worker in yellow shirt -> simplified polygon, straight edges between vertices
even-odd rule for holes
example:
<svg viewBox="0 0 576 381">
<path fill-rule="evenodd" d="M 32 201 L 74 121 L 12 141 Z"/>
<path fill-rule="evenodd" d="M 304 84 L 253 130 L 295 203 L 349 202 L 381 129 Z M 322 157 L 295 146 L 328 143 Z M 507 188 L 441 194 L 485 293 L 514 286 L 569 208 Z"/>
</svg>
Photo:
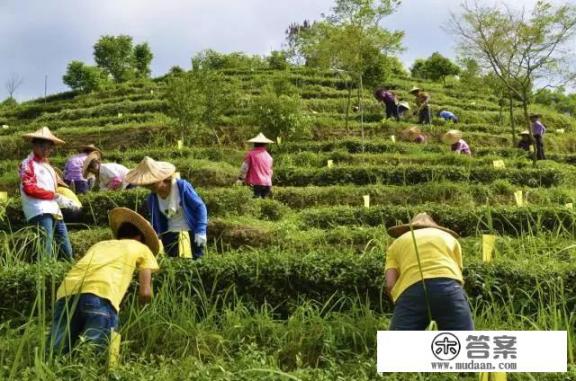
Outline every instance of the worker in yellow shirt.
<svg viewBox="0 0 576 381">
<path fill-rule="evenodd" d="M 458 235 L 450 229 L 440 226 L 426 213 L 420 213 L 408 224 L 397 225 L 388 229 L 388 234 L 396 239 L 388 249 L 385 267 L 386 287 L 395 304 L 390 330 L 424 330 L 433 319 L 441 330 L 474 330 L 471 312 L 464 289 L 462 271 L 463 265 L 461 247 L 457 239 Z"/>
<path fill-rule="evenodd" d="M 138 269 L 139 297 L 141 303 L 148 303 L 151 298 L 151 273 L 159 269 L 155 256 L 159 250 L 159 239 L 148 221 L 137 213 L 127 208 L 115 208 L 109 214 L 109 222 L 114 238 L 94 244 L 67 274 L 58 290 L 51 333 L 52 350 L 56 353 L 67 353 L 82 334 L 87 340 L 103 347 L 108 343 L 112 330 L 117 329 L 120 304 L 130 284 L 134 271 Z"/>
</svg>

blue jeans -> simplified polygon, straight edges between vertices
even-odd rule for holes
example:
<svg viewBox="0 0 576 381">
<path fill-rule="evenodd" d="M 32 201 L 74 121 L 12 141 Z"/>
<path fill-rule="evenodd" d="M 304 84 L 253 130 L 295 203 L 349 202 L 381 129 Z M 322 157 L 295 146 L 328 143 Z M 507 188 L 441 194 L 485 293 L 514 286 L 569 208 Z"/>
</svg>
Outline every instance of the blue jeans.
<svg viewBox="0 0 576 381">
<path fill-rule="evenodd" d="M 84 336 L 88 341 L 102 347 L 107 347 L 109 340 L 111 331 L 117 329 L 118 325 L 118 315 L 112 304 L 108 300 L 89 293 L 84 293 L 60 299 L 56 302 L 50 337 L 51 348 L 55 354 L 64 354 L 69 352 L 74 345 L 80 335 Z"/>
<path fill-rule="evenodd" d="M 73 253 L 71 244 L 69 238 L 67 228 L 63 220 L 57 220 L 50 214 L 42 214 L 32 218 L 30 222 L 34 224 L 42 230 L 43 248 L 43 255 L 49 256 L 53 256 L 53 241 L 55 240 L 58 248 L 57 253 L 62 255 L 67 259 L 73 259 Z"/>
<path fill-rule="evenodd" d="M 179 257 L 179 233 L 175 232 L 165 232 L 160 235 L 164 248 L 166 254 L 171 257 Z M 193 256 L 194 260 L 201 258 L 204 254 L 204 246 L 197 246 L 194 242 L 194 232 L 189 231 L 191 249 Z"/>
<path fill-rule="evenodd" d="M 439 330 L 451 331 L 462 330 L 474 330 L 471 311 L 463 288 L 459 282 L 453 279 L 445 278 L 433 278 L 425 280 L 429 298 L 432 318 L 437 323 Z M 405 290 L 396 301 L 391 323 L 390 330 L 424 330 L 430 322 L 423 286 L 421 280 Z"/>
</svg>

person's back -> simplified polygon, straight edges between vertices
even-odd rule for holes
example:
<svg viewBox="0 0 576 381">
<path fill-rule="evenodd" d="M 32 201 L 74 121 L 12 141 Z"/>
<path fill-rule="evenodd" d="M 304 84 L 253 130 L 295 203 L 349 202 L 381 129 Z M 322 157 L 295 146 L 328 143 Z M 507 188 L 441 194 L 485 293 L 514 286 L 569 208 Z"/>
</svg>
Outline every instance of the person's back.
<svg viewBox="0 0 576 381">
<path fill-rule="evenodd" d="M 141 267 L 153 269 L 159 268 L 154 257 L 146 245 L 135 240 L 129 239 L 120 240 L 110 240 L 98 242 L 89 248 L 87 252 L 72 268 L 68 273 L 59 288 L 57 294 L 57 299 L 81 293 L 90 293 L 110 301 L 118 312 L 120 303 L 128 288 L 135 270 Z"/>
<path fill-rule="evenodd" d="M 414 284 L 421 281 L 421 276 L 415 248 L 417 246 L 424 279 L 437 278 L 451 278 L 462 282 L 462 257 L 460 245 L 456 239 L 449 234 L 441 230 L 432 228 L 414 230 L 414 235 L 416 239 L 416 246 L 411 232 L 405 233 L 393 242 L 388 251 L 387 265 L 394 267 L 399 269 L 400 276 L 392 292 L 392 296 L 395 301 L 405 289 Z"/>
<path fill-rule="evenodd" d="M 125 177 L 129 170 L 129 169 L 122 165 L 117 163 L 102 163 L 100 166 L 99 183 L 101 190 L 124 190 L 128 184 L 125 181 Z"/>
<path fill-rule="evenodd" d="M 249 168 L 246 177 L 246 181 L 251 185 L 272 186 L 272 178 L 273 170 L 272 172 L 273 159 L 266 149 L 266 147 L 255 147 L 247 154 L 245 159 L 249 164 Z"/>
</svg>

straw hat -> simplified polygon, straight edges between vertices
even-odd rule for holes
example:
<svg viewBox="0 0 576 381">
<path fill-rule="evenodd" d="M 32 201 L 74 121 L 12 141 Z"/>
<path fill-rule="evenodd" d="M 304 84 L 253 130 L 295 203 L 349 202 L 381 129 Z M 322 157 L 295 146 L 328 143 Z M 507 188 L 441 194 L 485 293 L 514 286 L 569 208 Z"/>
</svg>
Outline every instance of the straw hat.
<svg viewBox="0 0 576 381">
<path fill-rule="evenodd" d="M 414 86 L 414 87 L 408 92 L 412 94 L 416 92 L 422 90 L 419 88 Z"/>
<path fill-rule="evenodd" d="M 271 140 L 266 137 L 263 133 L 259 133 L 257 136 L 249 140 L 248 141 L 248 142 L 253 143 L 266 143 L 268 144 L 273 143 L 275 142 Z"/>
<path fill-rule="evenodd" d="M 530 132 L 527 130 L 523 130 L 525 131 L 520 132 L 520 135 L 530 135 Z"/>
<path fill-rule="evenodd" d="M 402 224 L 391 227 L 388 230 L 388 234 L 393 237 L 396 238 L 407 232 L 411 230 L 415 230 L 425 228 L 435 228 L 441 230 L 450 234 L 456 238 L 460 237 L 457 233 L 447 228 L 443 227 L 439 225 L 433 220 L 431 216 L 426 213 L 419 213 L 412 219 L 410 223 L 406 224 Z"/>
<path fill-rule="evenodd" d="M 86 158 L 83 163 L 82 176 L 87 179 L 89 173 L 88 172 L 88 168 L 93 160 L 101 160 L 101 154 L 96 151 L 92 151 Z"/>
<path fill-rule="evenodd" d="M 404 101 L 402 101 L 398 103 L 398 106 L 401 106 L 407 109 L 408 110 L 410 110 L 410 106 L 408 102 Z"/>
<path fill-rule="evenodd" d="M 125 181 L 131 184 L 138 185 L 147 185 L 159 182 L 171 176 L 175 173 L 176 169 L 174 165 L 170 163 L 161 161 L 156 161 L 146 155 L 137 166 L 126 174 Z"/>
<path fill-rule="evenodd" d="M 98 152 L 102 157 L 102 151 L 97 147 L 93 144 L 87 144 L 89 145 L 84 145 L 79 148 L 79 151 L 82 152 L 89 152 L 87 153 Z"/>
<path fill-rule="evenodd" d="M 402 131 L 402 135 L 407 136 L 405 137 L 410 137 L 418 135 L 420 135 L 422 132 L 420 128 L 416 126 L 412 126 Z"/>
<path fill-rule="evenodd" d="M 158 254 L 160 247 L 159 241 L 155 231 L 149 222 L 139 214 L 132 210 L 124 207 L 118 207 L 111 210 L 108 214 L 109 220 L 109 224 L 115 238 L 117 238 L 118 229 L 124 222 L 130 223 L 137 227 L 143 235 L 144 243 L 151 250 L 154 255 Z"/>
<path fill-rule="evenodd" d="M 445 133 L 442 137 L 442 141 L 447 144 L 453 144 L 457 143 L 460 139 L 462 139 L 463 134 L 461 131 L 457 130 L 449 130 L 449 131 Z"/>
<path fill-rule="evenodd" d="M 52 133 L 48 127 L 45 126 L 32 133 L 28 133 L 23 135 L 22 137 L 26 140 L 40 139 L 50 141 L 54 143 L 55 144 L 65 144 L 65 141 L 62 140 L 58 138 L 54 135 Z"/>
</svg>

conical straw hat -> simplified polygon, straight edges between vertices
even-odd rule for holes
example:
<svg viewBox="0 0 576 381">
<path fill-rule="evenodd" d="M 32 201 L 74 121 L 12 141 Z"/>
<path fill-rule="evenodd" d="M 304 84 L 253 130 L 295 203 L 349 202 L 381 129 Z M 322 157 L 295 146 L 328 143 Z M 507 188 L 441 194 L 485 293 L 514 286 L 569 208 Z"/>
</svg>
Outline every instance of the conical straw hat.
<svg viewBox="0 0 576 381">
<path fill-rule="evenodd" d="M 25 140 L 40 139 L 51 141 L 55 144 L 65 144 L 65 141 L 62 140 L 58 138 L 54 135 L 52 133 L 48 127 L 45 126 L 32 133 L 27 133 L 22 136 Z"/>
<path fill-rule="evenodd" d="M 401 106 L 407 109 L 408 110 L 410 110 L 410 106 L 408 102 L 404 101 L 402 101 L 398 103 L 398 106 Z"/>
<path fill-rule="evenodd" d="M 259 133 L 257 136 L 249 140 L 248 141 L 248 142 L 253 143 L 266 143 L 268 144 L 273 143 L 275 142 L 271 140 L 266 137 L 263 133 Z"/>
<path fill-rule="evenodd" d="M 69 188 L 68 184 L 65 183 L 63 179 L 64 177 L 62 170 L 57 167 L 53 167 L 55 166 L 51 167 L 53 168 L 56 175 L 57 183 L 58 186 Z"/>
<path fill-rule="evenodd" d="M 157 235 L 150 223 L 143 217 L 139 214 L 132 210 L 124 207 L 118 207 L 111 210 L 108 215 L 109 219 L 109 224 L 115 238 L 117 238 L 118 229 L 123 223 L 127 222 L 132 224 L 137 227 L 140 231 L 142 233 L 145 245 L 148 246 L 154 255 L 158 254 L 160 246 Z"/>
<path fill-rule="evenodd" d="M 453 144 L 457 143 L 460 139 L 462 139 L 463 134 L 461 131 L 457 130 L 449 130 L 449 131 L 445 133 L 442 137 L 442 141 L 447 144 Z"/>
<path fill-rule="evenodd" d="M 412 229 L 413 230 L 425 228 L 435 228 L 446 232 L 457 238 L 459 237 L 457 233 L 447 228 L 443 227 L 439 225 L 433 220 L 431 216 L 426 213 L 420 213 L 413 218 L 410 223 L 406 224 L 402 224 L 394 226 L 388 229 L 388 234 L 392 237 L 396 238 L 409 231 Z"/>
<path fill-rule="evenodd" d="M 128 172 L 125 178 L 125 181 L 131 184 L 138 185 L 147 185 L 159 182 L 171 176 L 175 173 L 176 169 L 174 165 L 168 162 L 156 161 L 151 158 L 146 156 L 135 168 Z"/>
<path fill-rule="evenodd" d="M 402 131 L 402 135 L 408 137 L 415 136 L 421 134 L 422 132 L 420 128 L 416 126 L 412 126 Z"/>
<path fill-rule="evenodd" d="M 97 147 L 93 144 L 87 144 L 89 145 L 84 145 L 79 148 L 79 151 L 82 152 L 92 153 L 93 152 L 98 152 L 102 157 L 102 151 Z"/>
<path fill-rule="evenodd" d="M 417 91 L 420 91 L 421 89 L 417 87 L 413 86 L 413 88 L 408 92 L 412 94 L 413 93 Z"/>
<path fill-rule="evenodd" d="M 92 151 L 86 158 L 83 163 L 82 176 L 85 178 L 87 178 L 89 174 L 88 172 L 88 168 L 91 162 L 95 160 L 101 160 L 101 154 L 97 151 Z"/>
</svg>

